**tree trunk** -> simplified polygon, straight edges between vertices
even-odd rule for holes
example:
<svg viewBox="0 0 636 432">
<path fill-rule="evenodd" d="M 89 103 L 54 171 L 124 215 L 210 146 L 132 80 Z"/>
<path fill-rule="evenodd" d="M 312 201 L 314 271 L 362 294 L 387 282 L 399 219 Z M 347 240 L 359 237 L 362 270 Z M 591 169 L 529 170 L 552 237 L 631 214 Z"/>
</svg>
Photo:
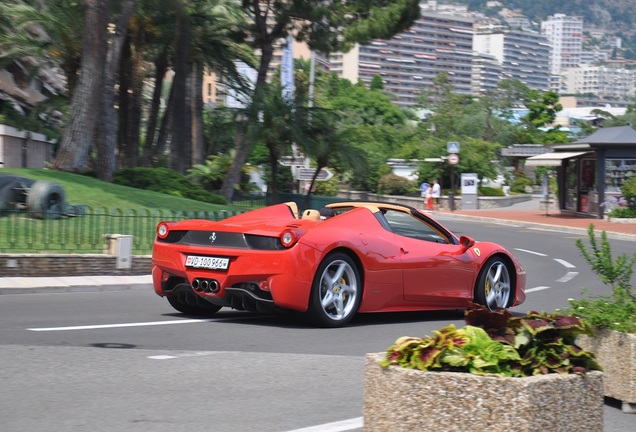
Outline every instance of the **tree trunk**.
<svg viewBox="0 0 636 432">
<path fill-rule="evenodd" d="M 165 73 L 168 67 L 167 59 L 164 52 L 154 61 L 155 71 L 154 82 L 155 84 L 147 123 L 146 136 L 141 166 L 147 167 L 152 165 L 157 145 L 155 141 L 155 136 L 160 112 L 162 91 Z"/>
<path fill-rule="evenodd" d="M 242 169 L 249 155 L 250 149 L 250 143 L 247 138 L 247 129 L 249 125 L 258 121 L 258 110 L 249 110 L 249 115 L 247 121 L 243 122 L 239 128 L 237 133 L 235 157 L 226 176 L 222 187 L 221 192 L 228 202 L 231 202 L 235 185 L 239 183 Z M 254 93 L 252 99 L 252 104 L 259 104 L 260 96 L 260 90 L 265 88 L 267 76 L 267 71 L 273 55 L 273 48 L 271 44 L 263 48 Z"/>
<path fill-rule="evenodd" d="M 132 42 L 129 35 L 126 41 L 120 63 L 118 103 L 118 109 L 117 113 L 119 121 L 117 132 L 117 158 L 119 166 L 126 167 L 125 155 L 128 147 L 127 136 L 129 116 L 130 91 L 129 91 L 132 81 L 132 48 L 131 46 Z"/>
<path fill-rule="evenodd" d="M 173 83 L 174 88 L 172 137 L 170 153 L 170 167 L 179 173 L 184 174 L 191 162 L 192 146 L 192 129 L 190 104 L 188 101 L 188 95 L 187 82 L 190 70 L 188 62 L 189 56 L 190 32 L 190 25 L 189 18 L 183 10 L 178 18 L 178 32 L 176 42 L 177 49 L 175 54 L 174 69 L 175 73 Z"/>
<path fill-rule="evenodd" d="M 97 128 L 96 140 L 97 146 L 97 160 L 101 161 L 96 165 L 97 177 L 101 180 L 110 182 L 116 167 L 117 125 L 117 113 L 114 108 L 115 102 L 115 84 L 117 80 L 116 73 L 120 63 L 122 48 L 127 38 L 130 19 L 136 8 L 136 0 L 125 0 L 122 11 L 116 23 L 116 33 L 108 53 L 106 65 L 104 69 L 105 73 L 101 108 L 102 112 Z"/>
<path fill-rule="evenodd" d="M 85 20 L 82 41 L 82 56 L 80 77 L 72 98 L 68 125 L 65 129 L 57 155 L 52 165 L 53 169 L 72 172 L 80 172 L 85 171 L 89 153 L 94 143 L 95 125 L 100 113 L 100 99 L 103 94 L 104 70 L 103 66 L 106 62 L 107 42 L 108 0 L 84 0 L 85 10 Z"/>
<path fill-rule="evenodd" d="M 192 165 L 197 164 L 203 164 L 206 158 L 206 147 L 204 142 L 203 129 L 203 99 L 202 95 L 203 79 L 203 66 L 197 63 L 193 66 L 191 75 L 192 109 Z"/>
<path fill-rule="evenodd" d="M 271 171 L 271 175 L 270 184 L 268 190 L 270 193 L 271 203 L 275 204 L 279 203 L 278 172 L 280 170 L 278 169 L 279 165 L 278 162 L 279 156 L 278 152 L 277 152 L 270 147 L 270 152 L 269 156 Z"/>
<path fill-rule="evenodd" d="M 123 166 L 132 168 L 138 166 L 140 151 L 141 119 L 142 115 L 143 85 L 144 74 L 143 57 L 142 51 L 138 47 L 133 49 L 130 61 L 131 65 L 130 86 L 126 115 L 127 113 L 127 119 L 125 133 L 125 141 L 127 144 L 123 157 Z"/>
<path fill-rule="evenodd" d="M 174 107 L 175 91 L 174 80 L 171 85 L 169 96 L 159 132 L 159 135 L 157 139 L 157 143 L 153 153 L 153 166 L 158 166 L 170 141 L 172 140 L 172 125 L 174 121 Z"/>
</svg>

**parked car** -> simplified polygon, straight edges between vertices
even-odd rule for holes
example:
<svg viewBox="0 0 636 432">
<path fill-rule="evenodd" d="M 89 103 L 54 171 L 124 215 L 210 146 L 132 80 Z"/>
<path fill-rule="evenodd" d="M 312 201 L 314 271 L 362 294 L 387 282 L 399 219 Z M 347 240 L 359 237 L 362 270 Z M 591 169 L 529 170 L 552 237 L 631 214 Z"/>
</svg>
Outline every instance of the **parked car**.
<svg viewBox="0 0 636 432">
<path fill-rule="evenodd" d="M 155 293 L 166 298 L 175 309 L 186 314 L 209 316 L 223 307 L 260 312 L 298 311 L 316 325 L 324 327 L 346 326 L 357 313 L 462 309 L 475 302 L 494 309 L 520 305 L 525 299 L 525 270 L 515 257 L 502 246 L 489 242 L 478 242 L 467 236 L 458 237 L 428 215 L 410 206 L 373 202 L 335 202 L 320 210 L 307 210 L 299 214 L 296 203 L 283 203 L 244 213 L 217 222 L 201 219 L 159 223 L 153 248 L 152 273 Z"/>
</svg>

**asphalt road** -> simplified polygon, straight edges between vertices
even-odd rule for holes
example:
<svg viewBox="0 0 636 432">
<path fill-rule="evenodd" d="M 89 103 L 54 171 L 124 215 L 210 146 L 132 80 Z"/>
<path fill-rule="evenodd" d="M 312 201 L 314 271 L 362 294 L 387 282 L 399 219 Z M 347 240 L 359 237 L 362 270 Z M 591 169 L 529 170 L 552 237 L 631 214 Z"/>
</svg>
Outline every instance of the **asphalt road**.
<svg viewBox="0 0 636 432">
<path fill-rule="evenodd" d="M 345 329 L 317 329 L 305 326 L 293 316 L 259 315 L 223 310 L 210 320 L 193 320 L 176 313 L 167 302 L 149 291 L 0 295 L 0 415 L 2 432 L 67 431 L 152 431 L 323 432 L 362 431 L 363 363 L 365 353 L 383 351 L 402 335 L 422 336 L 451 323 L 463 325 L 462 313 L 452 312 L 366 315 L 358 317 Z M 567 305 L 567 298 L 579 296 L 583 286 L 596 293 L 608 292 L 583 260 L 573 241 L 584 236 L 490 223 L 442 221 L 457 233 L 502 243 L 517 255 L 528 271 L 528 300 L 513 311 L 543 310 L 551 311 Z M 605 432 L 636 431 L 636 419 L 608 400 L 605 409 Z M 633 252 L 633 242 L 611 241 L 615 254 Z"/>
</svg>

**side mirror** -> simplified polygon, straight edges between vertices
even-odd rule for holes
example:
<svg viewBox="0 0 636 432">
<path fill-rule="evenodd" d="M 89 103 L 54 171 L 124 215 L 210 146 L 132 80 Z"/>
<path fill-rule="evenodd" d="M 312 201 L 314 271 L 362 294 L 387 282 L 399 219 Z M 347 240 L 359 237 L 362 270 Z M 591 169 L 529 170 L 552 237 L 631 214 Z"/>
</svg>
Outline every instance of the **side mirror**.
<svg viewBox="0 0 636 432">
<path fill-rule="evenodd" d="M 462 235 L 459 240 L 462 252 L 463 253 L 470 248 L 475 245 L 475 240 L 470 237 L 463 235 Z"/>
</svg>

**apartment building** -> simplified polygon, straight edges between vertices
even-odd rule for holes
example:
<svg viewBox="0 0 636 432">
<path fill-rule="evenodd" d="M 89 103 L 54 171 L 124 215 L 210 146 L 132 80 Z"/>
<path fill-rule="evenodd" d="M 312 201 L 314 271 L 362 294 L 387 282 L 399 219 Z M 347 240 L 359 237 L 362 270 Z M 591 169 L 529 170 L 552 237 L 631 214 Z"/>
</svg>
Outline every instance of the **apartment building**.
<svg viewBox="0 0 636 432">
<path fill-rule="evenodd" d="M 568 94 L 592 94 L 600 98 L 617 99 L 624 100 L 635 96 L 635 81 L 636 75 L 634 70 L 620 67 L 604 66 L 581 65 L 577 67 L 563 69 L 561 73 L 562 92 Z"/>
<path fill-rule="evenodd" d="M 550 46 L 546 38 L 539 33 L 528 30 L 514 29 L 508 27 L 487 25 L 476 27 L 473 42 L 474 51 L 481 54 L 493 56 L 501 67 L 501 74 L 500 79 L 516 79 L 524 83 L 530 88 L 545 91 L 550 90 L 550 73 L 548 65 L 550 56 Z M 478 73 L 475 69 L 475 82 L 485 80 Z"/>
<path fill-rule="evenodd" d="M 552 52 L 550 58 L 550 70 L 552 74 L 558 75 L 561 69 L 579 66 L 581 62 L 581 56 L 583 48 L 583 21 L 582 17 L 574 16 L 568 16 L 564 14 L 556 14 L 541 23 L 541 31 L 547 38 L 552 48 Z"/>
<path fill-rule="evenodd" d="M 394 96 L 394 102 L 401 107 L 415 107 L 422 91 L 434 90 L 433 81 L 440 73 L 446 73 L 456 93 L 470 94 L 472 81 L 472 59 L 473 19 L 464 13 L 459 13 L 455 10 L 447 11 L 439 11 L 428 4 L 423 4 L 420 18 L 408 30 L 395 36 L 389 40 L 374 40 L 370 44 L 357 46 L 347 53 L 339 53 L 329 56 L 329 70 L 353 82 L 360 80 L 368 84 L 377 74 L 382 77 L 385 90 Z"/>
</svg>

